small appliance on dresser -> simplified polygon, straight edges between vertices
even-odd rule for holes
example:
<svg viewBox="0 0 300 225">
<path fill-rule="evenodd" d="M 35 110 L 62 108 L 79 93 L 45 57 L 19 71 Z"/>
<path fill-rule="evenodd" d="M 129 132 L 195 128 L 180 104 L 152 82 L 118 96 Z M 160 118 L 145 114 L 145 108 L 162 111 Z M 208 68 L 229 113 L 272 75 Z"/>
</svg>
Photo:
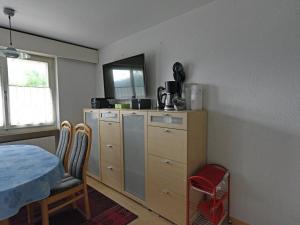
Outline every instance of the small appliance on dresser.
<svg viewBox="0 0 300 225">
<path fill-rule="evenodd" d="M 142 98 L 144 99 L 140 98 L 142 99 L 133 98 L 131 101 L 131 108 L 134 109 L 150 109 L 152 108 L 152 104 L 151 99 L 146 99 Z"/>
<path fill-rule="evenodd" d="M 182 103 L 184 102 L 182 98 L 182 85 L 185 79 L 185 73 L 182 64 L 178 62 L 175 62 L 173 66 L 173 73 L 174 81 L 166 81 L 165 83 L 165 87 L 160 86 L 157 90 L 157 107 L 162 110 L 169 111 L 181 109 L 181 110 L 185 108 Z"/>
<path fill-rule="evenodd" d="M 163 109 L 168 111 L 170 110 L 174 110 L 174 107 L 173 100 L 177 91 L 177 85 L 175 81 L 166 81 L 165 83 L 165 87 L 158 87 L 157 92 L 158 107 L 159 109 Z"/>
<path fill-rule="evenodd" d="M 91 108 L 93 109 L 108 108 L 112 108 L 112 105 L 110 104 L 108 99 L 104 98 L 91 98 Z"/>
</svg>

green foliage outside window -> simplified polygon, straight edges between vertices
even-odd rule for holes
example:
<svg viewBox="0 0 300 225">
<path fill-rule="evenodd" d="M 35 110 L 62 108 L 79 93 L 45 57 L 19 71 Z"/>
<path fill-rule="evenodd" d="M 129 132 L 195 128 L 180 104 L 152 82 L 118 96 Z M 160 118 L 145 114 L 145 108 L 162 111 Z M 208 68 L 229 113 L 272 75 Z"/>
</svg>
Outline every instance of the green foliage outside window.
<svg viewBox="0 0 300 225">
<path fill-rule="evenodd" d="M 37 71 L 33 70 L 29 72 L 28 72 L 25 74 L 26 78 L 25 77 L 25 82 L 24 86 L 31 87 L 46 87 L 48 86 L 48 82 L 46 77 L 38 73 Z"/>
<path fill-rule="evenodd" d="M 30 70 L 32 71 L 27 71 L 22 74 L 15 74 L 20 76 L 19 77 L 11 80 L 10 78 L 9 83 L 10 86 L 27 87 L 35 87 L 42 88 L 49 87 L 48 78 L 48 76 L 39 72 L 35 70 Z"/>
</svg>

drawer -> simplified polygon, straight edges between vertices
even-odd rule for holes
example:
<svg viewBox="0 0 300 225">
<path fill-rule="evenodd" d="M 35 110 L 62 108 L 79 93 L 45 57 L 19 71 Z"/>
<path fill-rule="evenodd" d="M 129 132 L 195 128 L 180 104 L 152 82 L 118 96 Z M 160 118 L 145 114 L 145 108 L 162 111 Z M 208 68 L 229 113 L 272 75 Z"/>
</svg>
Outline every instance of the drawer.
<svg viewBox="0 0 300 225">
<path fill-rule="evenodd" d="M 161 186 L 161 188 L 166 187 L 172 192 L 181 195 L 185 196 L 186 194 L 187 171 L 187 166 L 184 164 L 180 163 L 167 159 L 166 159 L 151 155 L 148 155 L 148 178 L 149 184 L 154 184 L 158 186 Z"/>
<path fill-rule="evenodd" d="M 182 129 L 187 130 L 187 113 L 179 112 L 149 112 L 148 115 L 148 124 L 152 126 L 164 127 L 171 128 Z"/>
<path fill-rule="evenodd" d="M 116 164 L 108 162 L 104 160 L 103 159 L 101 164 L 102 174 L 102 182 L 107 185 L 119 191 L 121 191 L 122 176 L 122 172 L 120 164 Z"/>
<path fill-rule="evenodd" d="M 119 111 L 117 110 L 111 109 L 113 110 L 100 110 L 100 120 L 105 121 L 115 122 L 119 122 L 120 120 L 119 115 Z"/>
<path fill-rule="evenodd" d="M 148 126 L 148 152 L 154 155 L 184 163 L 188 162 L 187 161 L 187 131 L 183 130 L 179 130 L 167 128 L 154 127 Z"/>
<path fill-rule="evenodd" d="M 117 165 L 120 164 L 121 160 L 121 151 L 120 146 L 112 144 L 109 144 L 101 143 L 101 159 L 103 159 L 103 160 Z"/>
<path fill-rule="evenodd" d="M 147 202 L 147 206 L 154 211 L 158 213 L 178 225 L 186 225 L 186 198 L 182 195 L 180 195 L 169 190 L 168 187 L 164 187 L 159 185 L 154 184 L 150 184 L 148 189 Z"/>
<path fill-rule="evenodd" d="M 106 145 L 113 145 L 120 146 L 120 124 L 115 122 L 112 122 L 100 121 L 100 142 Z"/>
</svg>

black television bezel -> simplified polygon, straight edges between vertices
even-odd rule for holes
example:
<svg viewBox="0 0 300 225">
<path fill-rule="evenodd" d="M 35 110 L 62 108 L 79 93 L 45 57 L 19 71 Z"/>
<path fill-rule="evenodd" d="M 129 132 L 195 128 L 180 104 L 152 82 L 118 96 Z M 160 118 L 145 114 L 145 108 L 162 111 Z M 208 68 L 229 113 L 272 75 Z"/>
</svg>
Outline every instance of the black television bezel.
<svg viewBox="0 0 300 225">
<path fill-rule="evenodd" d="M 128 100 L 132 99 L 132 97 L 130 98 L 125 97 L 123 98 L 116 98 L 111 96 L 107 96 L 107 91 L 105 90 L 109 87 L 106 87 L 105 77 L 106 77 L 104 72 L 105 70 L 103 69 L 107 66 L 111 66 L 109 65 L 115 64 L 119 62 L 123 62 L 123 61 L 138 57 L 142 57 L 143 59 L 143 66 L 142 64 L 143 70 L 144 88 L 145 92 L 145 96 L 135 96 L 135 98 L 146 98 L 147 94 L 147 85 L 146 87 L 147 81 L 146 83 L 147 75 L 146 77 L 145 54 L 143 53 L 136 55 L 125 58 L 108 63 L 104 64 L 102 64 L 102 69 L 103 81 L 104 95 L 106 99 L 126 100 Z"/>
</svg>

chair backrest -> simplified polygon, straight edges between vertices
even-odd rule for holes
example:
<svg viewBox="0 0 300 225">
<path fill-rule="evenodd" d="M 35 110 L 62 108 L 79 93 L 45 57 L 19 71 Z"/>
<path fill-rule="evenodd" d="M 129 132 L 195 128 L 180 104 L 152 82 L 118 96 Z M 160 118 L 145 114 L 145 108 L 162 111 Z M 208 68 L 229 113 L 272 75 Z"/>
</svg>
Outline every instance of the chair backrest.
<svg viewBox="0 0 300 225">
<path fill-rule="evenodd" d="M 63 163 L 65 170 L 67 169 L 68 162 L 68 158 L 71 145 L 72 141 L 72 137 L 73 129 L 71 123 L 68 121 L 63 121 L 61 124 L 60 134 L 58 146 L 55 155 L 56 153 L 56 156 L 60 158 L 60 159 Z"/>
<path fill-rule="evenodd" d="M 80 179 L 86 180 L 86 173 L 89 155 L 90 155 L 91 143 L 91 138 L 92 131 L 90 127 L 85 124 L 81 123 L 75 126 L 75 132 L 73 144 L 68 164 L 68 173 L 72 176 L 77 178 Z"/>
</svg>

